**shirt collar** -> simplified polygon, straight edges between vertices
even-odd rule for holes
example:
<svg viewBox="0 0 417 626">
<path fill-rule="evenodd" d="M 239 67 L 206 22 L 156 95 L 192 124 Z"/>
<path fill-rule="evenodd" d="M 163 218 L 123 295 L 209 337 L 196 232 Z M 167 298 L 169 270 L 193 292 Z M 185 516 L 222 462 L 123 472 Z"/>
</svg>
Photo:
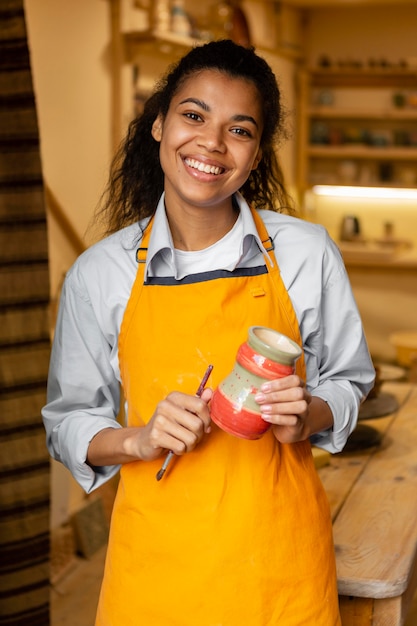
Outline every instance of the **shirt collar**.
<svg viewBox="0 0 417 626">
<path fill-rule="evenodd" d="M 165 195 L 163 193 L 158 203 L 150 236 L 146 260 L 145 277 L 156 275 L 158 262 L 161 258 L 172 267 L 172 275 L 176 276 L 174 246 L 166 214 L 164 199 Z M 242 221 L 243 231 L 243 235 L 240 250 L 236 250 L 236 260 L 235 267 L 237 267 L 254 256 L 260 253 L 269 260 L 268 254 L 260 238 L 249 206 L 240 193 L 235 193 L 235 199 L 239 208 Z M 149 220 L 141 222 L 141 228 L 143 231 Z"/>
</svg>

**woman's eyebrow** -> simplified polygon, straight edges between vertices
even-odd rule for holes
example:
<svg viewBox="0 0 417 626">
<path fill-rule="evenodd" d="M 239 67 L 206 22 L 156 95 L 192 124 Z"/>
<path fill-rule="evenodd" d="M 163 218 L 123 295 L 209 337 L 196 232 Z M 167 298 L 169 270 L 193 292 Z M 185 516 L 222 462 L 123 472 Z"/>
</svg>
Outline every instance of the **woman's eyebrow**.
<svg viewBox="0 0 417 626">
<path fill-rule="evenodd" d="M 254 124 L 257 128 L 258 127 L 258 123 L 256 121 L 252 116 L 240 114 L 236 114 L 238 115 L 233 116 L 233 120 L 237 122 L 240 122 L 247 121 Z"/>
<path fill-rule="evenodd" d="M 191 97 L 190 97 L 183 100 L 179 103 L 180 105 L 188 103 L 191 103 L 195 104 L 205 111 L 210 111 L 210 107 L 204 101 Z M 242 114 L 237 114 L 232 117 L 233 121 L 242 122 L 246 121 L 251 123 L 258 127 L 258 124 L 255 119 L 251 116 Z"/>
<path fill-rule="evenodd" d="M 190 97 L 181 101 L 179 104 L 193 103 L 200 107 L 201 108 L 206 111 L 209 111 L 210 109 L 208 105 L 204 102 L 196 98 Z"/>
</svg>

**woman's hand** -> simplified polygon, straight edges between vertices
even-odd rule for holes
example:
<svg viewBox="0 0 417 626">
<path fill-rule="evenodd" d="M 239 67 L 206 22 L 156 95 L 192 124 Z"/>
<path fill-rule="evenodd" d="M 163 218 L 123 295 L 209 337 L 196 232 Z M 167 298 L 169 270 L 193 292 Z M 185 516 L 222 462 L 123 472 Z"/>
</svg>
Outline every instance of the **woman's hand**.
<svg viewBox="0 0 417 626">
<path fill-rule="evenodd" d="M 333 426 L 333 416 L 327 403 L 318 397 L 313 397 L 307 389 L 303 380 L 296 374 L 264 383 L 255 398 L 261 409 L 261 417 L 271 425 L 275 438 L 282 443 L 291 443 L 307 439 L 312 434 Z"/>
<path fill-rule="evenodd" d="M 158 404 L 150 421 L 143 427 L 138 447 L 138 453 L 142 460 L 153 460 L 161 455 L 164 449 L 171 450 L 177 455 L 182 455 L 194 449 L 202 439 L 205 433 L 210 433 L 210 413 L 208 407 L 208 403 L 212 396 L 212 390 L 206 388 L 200 397 L 192 396 L 178 392 L 172 392 Z"/>
<path fill-rule="evenodd" d="M 97 433 L 89 444 L 87 461 L 93 466 L 101 466 L 121 464 L 139 460 L 148 461 L 156 459 L 166 450 L 171 450 L 178 455 L 182 455 L 194 449 L 202 439 L 205 433 L 209 433 L 211 420 L 208 405 L 213 393 L 211 389 L 206 388 L 200 397 L 190 395 L 179 392 L 172 392 L 158 404 L 152 417 L 144 427 L 106 428 Z"/>
</svg>

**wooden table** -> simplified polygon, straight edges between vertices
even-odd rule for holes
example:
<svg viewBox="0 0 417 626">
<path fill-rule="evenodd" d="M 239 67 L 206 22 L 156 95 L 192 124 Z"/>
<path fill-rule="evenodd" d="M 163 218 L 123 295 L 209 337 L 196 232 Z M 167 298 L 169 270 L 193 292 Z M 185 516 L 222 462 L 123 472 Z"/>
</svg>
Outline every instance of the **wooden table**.
<svg viewBox="0 0 417 626">
<path fill-rule="evenodd" d="M 381 443 L 375 447 L 356 452 L 343 452 L 331 457 L 330 464 L 318 470 L 329 498 L 332 514 L 342 621 L 343 626 L 403 626 L 417 583 L 417 385 L 406 383 L 385 383 L 383 387 L 384 392 L 393 393 L 399 401 L 399 409 L 390 416 L 359 422 L 377 428 L 382 436 Z"/>
</svg>

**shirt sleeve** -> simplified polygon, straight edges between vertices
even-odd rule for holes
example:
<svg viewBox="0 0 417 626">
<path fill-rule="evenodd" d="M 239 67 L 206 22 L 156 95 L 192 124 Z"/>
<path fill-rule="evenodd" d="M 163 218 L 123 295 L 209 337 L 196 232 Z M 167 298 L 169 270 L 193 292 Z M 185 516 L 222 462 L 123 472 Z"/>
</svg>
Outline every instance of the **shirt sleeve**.
<svg viewBox="0 0 417 626">
<path fill-rule="evenodd" d="M 88 446 L 94 436 L 104 428 L 117 428 L 121 427 L 117 420 L 120 404 L 120 386 L 112 361 L 112 356 L 117 349 L 117 345 L 112 345 L 100 327 L 87 292 L 75 278 L 72 272 L 67 278 L 63 288 L 52 348 L 47 389 L 47 405 L 41 410 L 47 435 L 47 445 L 51 456 L 65 465 L 86 492 L 90 492 L 105 482 L 119 470 L 119 466 L 93 468 L 86 462 Z"/>
<path fill-rule="evenodd" d="M 322 266 L 322 289 L 317 310 L 313 316 L 314 320 L 305 339 L 305 347 L 307 370 L 307 382 L 312 395 L 320 397 L 327 402 L 332 411 L 334 419 L 333 428 L 317 434 L 310 438 L 313 444 L 334 453 L 340 452 L 357 424 L 359 406 L 373 387 L 375 374 L 374 368 L 368 349 L 360 316 L 346 271 L 337 246 L 326 235 L 326 244 Z"/>
</svg>

